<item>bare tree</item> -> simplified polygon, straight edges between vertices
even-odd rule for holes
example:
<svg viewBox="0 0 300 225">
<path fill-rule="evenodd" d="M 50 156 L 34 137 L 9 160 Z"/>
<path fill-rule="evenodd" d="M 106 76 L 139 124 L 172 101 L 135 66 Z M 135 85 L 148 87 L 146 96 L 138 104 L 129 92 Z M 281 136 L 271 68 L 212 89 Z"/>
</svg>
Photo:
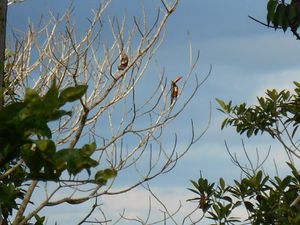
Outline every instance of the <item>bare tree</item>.
<svg viewBox="0 0 300 225">
<path fill-rule="evenodd" d="M 75 177 L 64 174 L 58 182 L 49 182 L 31 181 L 28 185 L 26 196 L 20 204 L 18 211 L 12 221 L 14 225 L 26 224 L 44 208 L 65 203 L 74 205 L 94 200 L 94 204 L 78 224 L 89 223 L 105 224 L 105 214 L 94 220 L 88 219 L 98 207 L 102 195 L 115 195 L 127 192 L 162 174 L 172 170 L 176 163 L 203 134 L 195 134 L 193 122 L 191 122 L 191 137 L 187 144 L 185 149 L 177 149 L 177 138 L 175 134 L 172 145 L 164 145 L 162 139 L 165 135 L 165 129 L 186 107 L 209 74 L 199 81 L 197 77 L 192 77 L 193 70 L 198 61 L 199 55 L 194 59 L 191 47 L 190 65 L 187 66 L 188 72 L 179 86 L 178 98 L 170 104 L 170 84 L 163 71 L 153 76 L 153 83 L 150 90 L 142 90 L 139 85 L 154 55 L 162 43 L 164 27 L 169 17 L 177 7 L 179 0 L 166 1 L 161 0 L 155 20 L 150 22 L 144 10 L 142 18 L 135 17 L 112 17 L 105 24 L 103 14 L 112 0 L 108 0 L 102 2 L 99 8 L 93 11 L 93 17 L 89 22 L 89 26 L 81 37 L 72 24 L 72 12 L 71 8 L 62 16 L 58 18 L 52 14 L 47 24 L 39 29 L 30 24 L 26 33 L 16 33 L 9 48 L 12 53 L 6 60 L 7 70 L 6 79 L 9 85 L 5 91 L 8 102 L 18 100 L 17 96 L 23 96 L 26 87 L 30 86 L 42 93 L 46 92 L 55 78 L 59 88 L 83 84 L 88 84 L 88 91 L 78 104 L 68 106 L 73 115 L 52 124 L 54 137 L 58 146 L 71 148 L 88 141 L 95 141 L 98 147 L 94 158 L 99 161 L 100 169 L 109 167 L 113 168 L 118 172 L 117 176 L 104 186 L 90 182 L 90 174 L 83 173 Z M 115 188 L 115 184 L 119 182 L 125 173 L 132 173 L 130 183 L 120 188 Z M 43 198 L 34 202 L 34 206 L 28 207 L 34 193 L 43 193 Z M 184 93 L 185 89 L 190 79 L 194 79 L 194 90 Z M 112 38 L 107 40 L 102 36 L 109 31 Z M 14 166 L 22 166 L 22 161 Z M 90 172 L 96 174 L 97 170 Z M 64 25 L 64 29 L 58 29 Z"/>
</svg>

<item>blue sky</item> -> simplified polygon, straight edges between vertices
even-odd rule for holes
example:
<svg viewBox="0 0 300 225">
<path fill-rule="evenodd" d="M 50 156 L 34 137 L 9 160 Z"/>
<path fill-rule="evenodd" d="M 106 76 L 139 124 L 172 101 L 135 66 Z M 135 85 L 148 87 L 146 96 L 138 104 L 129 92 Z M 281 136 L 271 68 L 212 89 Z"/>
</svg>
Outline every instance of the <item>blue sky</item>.
<svg viewBox="0 0 300 225">
<path fill-rule="evenodd" d="M 282 171 L 286 171 L 284 166 L 285 156 L 278 145 L 269 138 L 265 136 L 248 139 L 235 133 L 233 128 L 227 128 L 221 132 L 220 123 L 224 117 L 216 108 L 215 97 L 238 103 L 245 101 L 250 104 L 255 103 L 257 95 L 263 95 L 265 88 L 290 88 L 293 80 L 297 80 L 300 72 L 299 58 L 300 44 L 290 32 L 285 33 L 264 27 L 249 19 L 248 14 L 264 22 L 266 15 L 266 1 L 256 0 L 231 0 L 227 1 L 217 0 L 182 0 L 168 22 L 165 32 L 165 39 L 155 58 L 166 71 L 167 76 L 171 79 L 177 74 L 184 75 L 188 69 L 188 39 L 190 38 L 194 50 L 200 50 L 200 61 L 195 71 L 198 76 L 204 78 L 211 64 L 213 69 L 210 77 L 204 84 L 186 111 L 171 125 L 170 134 L 176 129 L 180 135 L 178 146 L 185 146 L 188 129 L 187 125 L 190 119 L 193 119 L 199 132 L 205 127 L 209 117 L 209 104 L 212 103 L 211 122 L 210 127 L 204 136 L 178 164 L 174 170 L 151 183 L 154 190 L 166 198 L 166 202 L 171 205 L 176 204 L 180 198 L 183 202 L 192 195 L 185 189 L 190 186 L 189 179 L 198 179 L 200 172 L 212 181 L 217 181 L 219 177 L 223 177 L 230 181 L 235 178 L 239 178 L 239 171 L 231 163 L 224 144 L 225 139 L 232 152 L 236 152 L 243 161 L 241 139 L 244 139 L 246 147 L 254 158 L 256 147 L 263 155 L 271 144 L 272 148 L 271 156 L 265 167 L 268 172 L 275 174 L 272 159 L 276 159 Z M 25 0 L 25 2 L 9 6 L 8 19 L 8 28 L 24 29 L 29 21 L 35 22 L 42 15 L 47 16 L 48 11 L 62 12 L 70 1 L 62 0 Z M 144 190 L 139 189 L 126 196 L 107 199 L 108 208 L 115 212 L 119 212 L 126 206 L 130 215 L 142 214 L 148 205 L 136 202 L 147 194 Z M 124 12 L 129 16 L 138 14 L 140 7 L 137 0 L 115 0 L 106 13 L 110 16 Z M 76 0 L 74 3 L 76 24 L 79 29 L 85 24 L 91 8 L 97 6 L 98 0 Z M 153 9 L 160 2 L 145 0 L 146 8 L 149 12 L 149 17 L 154 17 Z M 64 217 L 63 222 L 72 219 L 74 215 L 67 215 L 54 210 L 50 210 L 50 215 Z M 149 67 L 149 77 L 156 69 Z"/>
</svg>

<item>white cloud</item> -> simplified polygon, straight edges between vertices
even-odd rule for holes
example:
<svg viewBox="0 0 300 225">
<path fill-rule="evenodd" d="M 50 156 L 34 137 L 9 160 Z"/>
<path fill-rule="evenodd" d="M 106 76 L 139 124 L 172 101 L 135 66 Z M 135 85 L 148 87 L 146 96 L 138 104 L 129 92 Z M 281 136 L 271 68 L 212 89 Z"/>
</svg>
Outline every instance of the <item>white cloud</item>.
<svg viewBox="0 0 300 225">
<path fill-rule="evenodd" d="M 295 86 L 292 81 L 299 81 L 300 79 L 300 68 L 296 68 L 294 69 L 289 69 L 267 74 L 262 74 L 258 76 L 257 88 L 256 88 L 251 96 L 251 99 L 256 99 L 256 96 L 265 96 L 265 91 L 268 89 L 276 89 L 279 91 L 284 89 L 292 91 L 293 90 Z"/>
<path fill-rule="evenodd" d="M 113 196 L 104 197 L 103 200 L 107 210 L 112 215 L 113 213 L 115 217 L 118 217 L 118 214 L 122 214 L 123 210 L 126 209 L 124 216 L 129 219 L 136 219 L 137 217 L 146 220 L 149 214 L 151 215 L 147 224 L 164 218 L 165 209 L 146 189 L 138 188 L 125 194 Z M 156 186 L 151 188 L 151 189 L 159 199 L 159 201 L 163 202 L 171 214 L 175 212 L 180 208 L 179 212 L 174 215 L 174 218 L 177 222 L 182 220 L 187 215 L 197 206 L 196 203 L 187 202 L 186 200 L 190 198 L 194 195 L 186 189 L 182 187 L 169 186 L 159 187 L 161 186 Z M 201 214 L 199 210 L 199 215 Z"/>
</svg>

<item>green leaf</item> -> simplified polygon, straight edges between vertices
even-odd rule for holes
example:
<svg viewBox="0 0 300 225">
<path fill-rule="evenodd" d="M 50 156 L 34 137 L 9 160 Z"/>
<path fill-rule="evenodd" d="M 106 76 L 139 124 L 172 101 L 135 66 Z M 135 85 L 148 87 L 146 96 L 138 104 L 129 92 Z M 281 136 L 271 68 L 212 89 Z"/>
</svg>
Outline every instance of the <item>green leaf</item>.
<svg viewBox="0 0 300 225">
<path fill-rule="evenodd" d="M 58 89 L 57 89 L 55 80 L 54 79 L 50 88 L 46 94 L 45 94 L 43 98 L 42 97 L 44 104 L 45 102 L 44 106 L 47 107 L 48 110 L 52 111 L 58 107 Z"/>
<path fill-rule="evenodd" d="M 227 106 L 224 101 L 223 101 L 220 99 L 216 98 L 216 100 L 223 110 L 224 112 L 228 113 L 229 111 L 229 110 Z"/>
<path fill-rule="evenodd" d="M 90 156 L 96 149 L 96 144 L 94 141 L 93 143 L 84 145 L 79 151 L 80 154 L 86 156 Z"/>
<path fill-rule="evenodd" d="M 296 168 L 292 163 L 287 162 L 288 166 L 291 168 L 292 172 L 292 173 L 299 183 L 300 183 L 300 174 Z"/>
<path fill-rule="evenodd" d="M 198 191 L 194 189 L 188 188 L 187 187 L 188 190 L 198 195 L 202 194 Z"/>
<path fill-rule="evenodd" d="M 223 130 L 225 126 L 227 126 L 229 119 L 230 118 L 225 118 L 227 119 L 224 119 L 221 125 L 221 130 Z"/>
<path fill-rule="evenodd" d="M 30 116 L 24 123 L 24 125 L 27 129 L 26 136 L 33 134 L 40 135 L 44 137 L 50 138 L 52 137 L 52 133 L 50 129 L 47 124 L 47 120 L 41 116 L 35 115 L 37 116 Z M 26 114 L 21 114 L 24 115 Z"/>
<path fill-rule="evenodd" d="M 221 198 L 225 200 L 228 202 L 232 203 L 233 202 L 232 198 L 228 196 L 225 196 Z"/>
<path fill-rule="evenodd" d="M 24 146 L 23 144 L 21 151 L 21 155 L 24 160 L 26 164 L 30 169 L 31 172 L 34 173 L 38 173 L 41 169 L 43 167 L 43 163 L 44 163 L 40 156 L 36 151 L 34 144 L 25 144 Z"/>
<path fill-rule="evenodd" d="M 219 183 L 222 190 L 226 189 L 225 188 L 225 182 L 223 178 L 222 177 L 219 179 Z"/>
<path fill-rule="evenodd" d="M 293 81 L 294 85 L 298 87 L 299 89 L 300 87 L 300 83 L 296 81 Z"/>
<path fill-rule="evenodd" d="M 10 123 L 15 121 L 16 122 L 20 122 L 16 120 L 19 120 L 19 115 L 20 111 L 22 111 L 26 106 L 27 105 L 23 102 L 17 102 L 6 106 L 0 110 L 0 122 L 1 124 L 5 122 L 11 121 Z"/>
<path fill-rule="evenodd" d="M 257 97 L 258 100 L 261 107 L 264 108 L 265 108 L 265 101 L 263 97 Z"/>
<path fill-rule="evenodd" d="M 268 26 L 272 20 L 273 21 L 274 16 L 276 7 L 277 7 L 278 3 L 276 0 L 269 0 L 268 4 L 267 5 L 267 20 Z"/>
<path fill-rule="evenodd" d="M 285 15 L 286 15 L 286 6 L 283 4 L 279 4 L 277 8 L 276 9 L 274 17 L 272 23 L 273 21 L 273 24 L 276 30 L 279 26 L 282 26 L 283 30 L 285 31 L 287 27 L 286 24 L 287 19 Z"/>
<path fill-rule="evenodd" d="M 253 135 L 254 129 L 255 128 L 250 128 L 246 131 L 248 132 L 246 133 L 248 138 L 249 138 Z"/>
<path fill-rule="evenodd" d="M 284 188 L 287 188 L 291 182 L 292 181 L 292 177 L 290 176 L 286 176 L 282 181 L 280 185 L 281 189 L 284 190 L 286 189 Z"/>
<path fill-rule="evenodd" d="M 63 149 L 57 152 L 56 155 L 56 159 L 57 165 L 60 169 L 64 169 L 66 168 L 70 174 L 75 175 L 82 171 L 84 169 L 89 169 L 98 165 L 97 161 L 91 158 L 92 153 L 95 151 L 96 147 L 95 143 L 91 143 L 93 144 L 84 145 L 82 148 L 78 149 Z"/>
<path fill-rule="evenodd" d="M 215 204 L 212 206 L 214 210 L 215 211 L 217 216 L 218 216 L 218 218 L 222 217 L 221 214 L 221 210 L 219 206 L 220 205 Z"/>
<path fill-rule="evenodd" d="M 42 225 L 45 223 L 43 223 L 45 220 L 45 216 L 41 217 L 37 215 L 35 215 L 35 217 L 36 221 L 34 225 Z"/>
<path fill-rule="evenodd" d="M 56 148 L 55 144 L 52 140 L 48 140 L 46 139 L 44 140 L 35 140 L 34 142 L 39 150 L 44 152 L 53 153 L 55 152 Z"/>
<path fill-rule="evenodd" d="M 293 22 L 296 18 L 298 15 L 298 10 L 296 5 L 295 4 L 291 4 L 289 5 L 288 6 L 288 11 L 287 9 L 288 15 L 288 17 L 289 21 Z"/>
<path fill-rule="evenodd" d="M 72 114 L 72 112 L 63 110 L 54 110 L 56 111 L 52 112 L 48 119 L 48 121 L 53 121 L 57 120 L 66 115 L 71 116 Z"/>
<path fill-rule="evenodd" d="M 24 102 L 33 102 L 37 100 L 40 100 L 40 97 L 36 91 L 32 89 L 28 88 L 26 88 L 25 93 Z"/>
<path fill-rule="evenodd" d="M 88 86 L 86 85 L 79 85 L 75 87 L 69 87 L 63 90 L 62 91 L 59 97 L 59 102 L 60 106 L 65 104 L 67 102 L 72 102 L 81 98 L 86 91 Z"/>
<path fill-rule="evenodd" d="M 55 154 L 55 158 L 56 166 L 55 166 L 58 171 L 62 171 L 66 169 L 67 167 L 67 162 L 69 154 L 70 149 L 64 149 L 57 151 Z"/>
<path fill-rule="evenodd" d="M 254 212 L 254 207 L 253 203 L 252 203 L 248 201 L 244 201 L 244 204 L 248 211 L 249 209 L 250 212 Z"/>
<path fill-rule="evenodd" d="M 262 180 L 263 174 L 261 170 L 259 171 L 258 171 L 255 177 L 257 185 L 258 184 L 260 184 Z"/>
<path fill-rule="evenodd" d="M 98 171 L 95 175 L 95 181 L 97 184 L 104 185 L 106 184 L 108 179 L 115 177 L 117 175 L 117 171 L 115 169 L 111 168 L 106 168 L 108 169 Z"/>
</svg>

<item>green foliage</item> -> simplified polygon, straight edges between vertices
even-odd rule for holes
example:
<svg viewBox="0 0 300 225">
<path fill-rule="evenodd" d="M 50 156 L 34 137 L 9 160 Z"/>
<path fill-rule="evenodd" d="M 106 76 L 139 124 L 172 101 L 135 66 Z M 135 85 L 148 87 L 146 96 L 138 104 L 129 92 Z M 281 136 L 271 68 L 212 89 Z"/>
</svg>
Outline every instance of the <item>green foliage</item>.
<svg viewBox="0 0 300 225">
<path fill-rule="evenodd" d="M 207 217 L 213 220 L 218 224 L 233 224 L 232 219 L 236 222 L 255 224 L 300 224 L 300 205 L 292 205 L 292 202 L 298 197 L 300 186 L 300 174 L 293 164 L 288 163 L 292 173 L 282 178 L 276 176 L 272 179 L 261 171 L 256 171 L 251 175 L 247 173 L 245 178 L 238 180 L 234 180 L 234 184 L 226 186 L 222 178 L 219 184 L 216 188 L 214 187 L 210 198 L 206 200 L 212 206 L 207 209 Z M 300 83 L 294 82 L 294 91 L 292 92 L 286 90 L 278 91 L 274 89 L 266 91 L 266 97 L 257 97 L 258 103 L 254 106 L 247 106 L 245 102 L 238 105 L 233 105 L 231 101 L 227 103 L 220 99 L 216 99 L 220 107 L 219 110 L 227 115 L 221 125 L 221 129 L 227 126 L 233 126 L 239 134 L 245 133 L 249 138 L 260 133 L 267 133 L 278 140 L 282 143 L 284 135 L 288 135 L 288 140 L 293 143 L 293 139 L 296 135 L 300 122 Z M 243 221 L 240 219 L 230 217 L 235 209 L 242 208 L 247 211 L 247 218 Z M 292 150 L 288 148 L 286 144 L 283 144 L 288 151 L 297 156 L 298 149 Z M 268 5 L 271 9 L 274 6 Z M 226 190 L 221 193 L 220 190 Z"/>
<path fill-rule="evenodd" d="M 2 211 L 5 218 L 12 214 L 12 210 L 18 208 L 17 203 L 17 199 L 23 199 L 25 191 L 21 188 L 25 181 L 33 179 L 57 181 L 65 170 L 71 175 L 76 175 L 85 169 L 90 175 L 90 169 L 97 166 L 98 162 L 91 158 L 96 149 L 95 143 L 87 144 L 80 148 L 67 148 L 59 150 L 53 140 L 51 140 L 52 134 L 48 123 L 60 119 L 61 117 L 70 115 L 70 112 L 60 109 L 64 105 L 68 102 L 72 102 L 79 99 L 83 96 L 87 89 L 87 85 L 80 85 L 64 89 L 59 93 L 55 81 L 44 96 L 40 96 L 34 89 L 27 89 L 24 97 L 24 101 L 12 103 L 5 106 L 0 110 L 0 165 L 1 175 L 13 168 L 13 171 L 2 177 L 0 181 L 0 199 Z M 98 172 L 90 182 L 105 185 L 108 179 L 116 176 L 116 171 L 112 169 L 106 169 Z M 36 224 L 42 224 L 45 218 L 36 216 Z M 23 161 L 22 165 L 17 163 Z"/>
<path fill-rule="evenodd" d="M 25 94 L 24 101 L 10 104 L 4 107 L 0 112 L 0 148 L 4 150 L 0 152 L 0 166 L 2 167 L 13 160 L 22 158 L 30 170 L 29 176 L 37 178 L 41 176 L 57 178 L 64 169 L 68 169 L 72 174 L 76 174 L 81 168 L 74 170 L 70 163 L 66 163 L 65 166 L 58 169 L 57 165 L 62 158 L 69 158 L 74 154 L 71 150 L 67 151 L 56 151 L 55 143 L 51 139 L 52 135 L 48 123 L 51 121 L 56 120 L 71 113 L 59 108 L 69 101 L 74 101 L 82 96 L 85 92 L 87 86 L 80 86 L 63 90 L 59 96 L 59 94 L 54 81 L 53 84 L 45 95 L 41 97 L 37 92 L 31 89 L 27 89 Z M 92 145 L 88 150 L 86 146 L 81 150 L 91 155 L 96 146 Z M 82 157 L 83 163 L 87 164 L 85 166 L 95 166 L 95 162 L 86 162 Z"/>
<path fill-rule="evenodd" d="M 198 201 L 199 203 L 199 208 L 203 210 L 203 211 L 207 211 L 211 206 L 211 204 L 210 199 L 214 191 L 213 189 L 214 185 L 214 183 L 208 183 L 208 180 L 201 177 L 202 178 L 199 178 L 197 182 L 191 180 L 192 185 L 193 183 L 194 189 L 190 188 L 187 188 L 191 191 L 195 193 L 198 197 L 191 199 L 188 200 L 190 201 Z"/>
<path fill-rule="evenodd" d="M 248 137 L 266 132 L 274 138 L 281 134 L 280 128 L 277 126 L 281 125 L 284 129 L 291 128 L 291 137 L 294 137 L 300 123 L 300 85 L 298 82 L 294 82 L 295 86 L 294 93 L 290 93 L 288 90 L 283 90 L 279 92 L 275 89 L 266 91 L 266 97 L 258 97 L 258 104 L 253 106 L 247 106 L 245 102 L 238 105 L 232 105 L 232 102 L 226 103 L 219 99 L 217 100 L 220 106 L 219 110 L 229 116 L 223 120 L 221 127 L 222 129 L 228 125 L 236 127 L 236 131 L 241 134 L 246 133 Z"/>
<path fill-rule="evenodd" d="M 295 167 L 289 164 L 292 170 L 292 175 L 286 176 L 283 180 L 275 176 L 272 180 L 261 171 L 259 171 L 252 175 L 248 175 L 240 181 L 234 179 L 234 185 L 226 185 L 222 177 L 217 187 L 214 183 L 209 185 L 207 180 L 201 177 L 197 182 L 191 181 L 194 187 L 189 189 L 198 197 L 189 200 L 199 201 L 199 207 L 204 212 L 207 218 L 214 220 L 216 224 L 237 224 L 238 222 L 242 223 L 259 224 L 300 224 L 300 206 L 289 206 L 298 195 L 298 191 L 300 186 L 299 175 Z M 232 216 L 236 208 L 237 210 L 242 208 L 247 211 L 247 218 L 242 219 Z M 206 207 L 205 210 L 200 207 L 203 203 Z M 200 202 L 204 200 L 203 195 L 205 195 L 205 203 Z"/>
<path fill-rule="evenodd" d="M 288 163 L 292 173 L 282 178 L 276 176 L 272 179 L 262 171 L 257 169 L 252 169 L 252 173 L 246 170 L 239 164 L 236 164 L 244 171 L 245 177 L 239 180 L 234 180 L 233 184 L 227 186 L 223 178 L 220 178 L 219 184 L 209 183 L 207 179 L 201 177 L 197 181 L 191 181 L 193 188 L 189 188 L 197 197 L 188 200 L 198 202 L 198 206 L 202 211 L 203 215 L 215 222 L 214 224 L 247 224 L 262 225 L 281 224 L 285 225 L 296 224 L 300 224 L 300 204 L 296 201 L 300 197 L 299 193 L 300 187 L 300 174 L 293 164 Z M 295 87 L 292 93 L 286 90 L 278 91 L 274 89 L 266 91 L 266 96 L 257 98 L 258 102 L 255 106 L 247 106 L 245 102 L 238 105 L 233 105 L 231 100 L 227 103 L 220 99 L 215 99 L 221 108 L 217 109 L 228 116 L 221 123 L 221 129 L 227 126 L 232 126 L 236 128 L 237 133 L 241 134 L 246 133 L 248 138 L 259 133 L 267 133 L 278 140 L 282 144 L 289 154 L 294 155 L 299 158 L 299 139 L 294 141 L 300 122 L 300 83 L 294 82 Z M 273 25 L 275 29 L 281 28 L 285 32 L 289 27 L 299 40 L 300 35 L 296 32 L 300 25 L 300 0 L 292 0 L 288 2 L 276 0 L 269 0 L 267 4 L 267 26 Z M 245 218 L 237 218 L 232 216 L 236 209 L 242 209 L 246 211 Z M 288 141 L 293 148 L 289 147 L 285 142 L 284 135 L 286 135 Z"/>
<path fill-rule="evenodd" d="M 45 217 L 41 217 L 37 215 L 35 217 L 36 221 L 34 225 L 43 225 L 44 223 L 43 222 L 45 221 Z"/>
<path fill-rule="evenodd" d="M 282 28 L 285 32 L 289 27 L 294 33 L 299 28 L 300 22 L 300 1 L 298 0 L 293 0 L 289 3 L 287 3 L 283 1 L 273 0 L 269 0 L 267 4 L 267 21 L 268 25 L 272 24 L 273 25 L 275 29 L 280 28 Z"/>
<path fill-rule="evenodd" d="M 243 179 L 239 180 L 234 180 L 234 184 L 226 186 L 222 178 L 221 179 L 218 186 L 214 187 L 210 198 L 205 200 L 210 203 L 207 212 L 203 211 L 207 218 L 214 220 L 218 224 L 237 224 L 235 222 L 255 224 L 300 224 L 300 206 L 292 204 L 299 195 L 300 183 L 300 174 L 293 164 L 288 163 L 292 173 L 282 178 L 277 176 L 272 179 L 261 171 L 256 171 L 251 175 L 247 173 Z M 266 91 L 266 97 L 257 97 L 257 104 L 252 106 L 247 106 L 245 102 L 238 105 L 233 105 L 231 100 L 227 103 L 220 99 L 215 99 L 219 105 L 219 110 L 228 116 L 222 122 L 221 129 L 227 126 L 232 126 L 236 128 L 237 133 L 241 134 L 245 133 L 249 138 L 260 133 L 267 133 L 282 143 L 285 149 L 297 156 L 299 150 L 296 146 L 294 149 L 288 147 L 284 142 L 284 134 L 289 142 L 294 146 L 296 136 L 300 121 L 300 83 L 294 81 L 294 91 L 292 92 L 286 90 L 278 91 L 274 89 Z M 244 220 L 231 217 L 236 208 L 242 209 L 246 210 L 248 216 Z M 273 0 L 273 3 L 269 3 L 268 8 L 275 8 L 270 4 L 275 4 Z M 220 190 L 226 190 L 221 193 Z"/>
<path fill-rule="evenodd" d="M 78 99 L 86 92 L 87 86 L 85 85 L 79 85 L 75 87 L 69 87 L 61 91 L 61 93 L 58 100 L 60 106 L 64 105 L 66 102 L 70 102 L 74 101 Z"/>
</svg>

